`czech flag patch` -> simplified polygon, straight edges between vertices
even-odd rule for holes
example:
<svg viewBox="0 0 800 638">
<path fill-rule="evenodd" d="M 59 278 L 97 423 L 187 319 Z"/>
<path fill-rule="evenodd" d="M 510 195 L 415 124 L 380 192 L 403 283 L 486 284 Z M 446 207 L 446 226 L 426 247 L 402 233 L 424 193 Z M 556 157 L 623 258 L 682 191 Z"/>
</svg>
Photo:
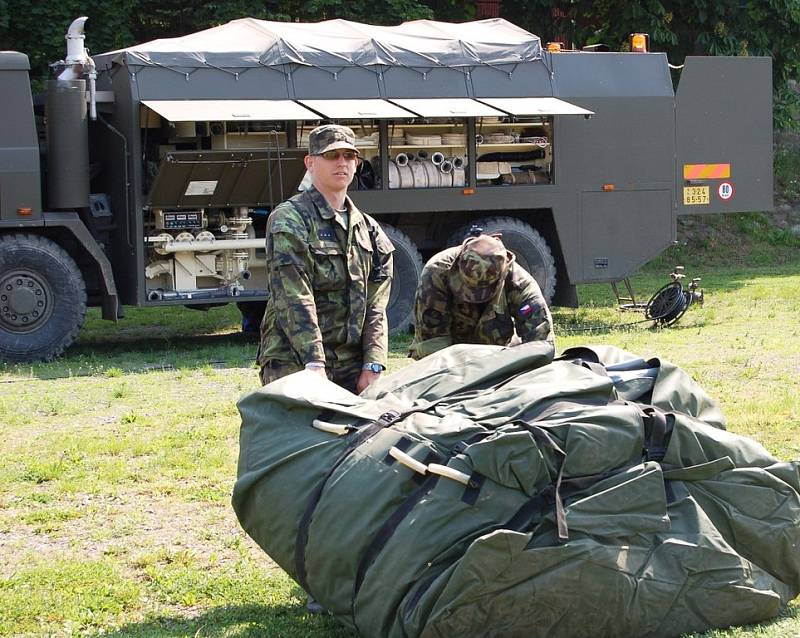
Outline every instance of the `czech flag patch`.
<svg viewBox="0 0 800 638">
<path fill-rule="evenodd" d="M 531 315 L 538 310 L 538 305 L 532 300 L 528 300 L 520 307 L 519 312 L 523 318 L 527 318 Z"/>
</svg>

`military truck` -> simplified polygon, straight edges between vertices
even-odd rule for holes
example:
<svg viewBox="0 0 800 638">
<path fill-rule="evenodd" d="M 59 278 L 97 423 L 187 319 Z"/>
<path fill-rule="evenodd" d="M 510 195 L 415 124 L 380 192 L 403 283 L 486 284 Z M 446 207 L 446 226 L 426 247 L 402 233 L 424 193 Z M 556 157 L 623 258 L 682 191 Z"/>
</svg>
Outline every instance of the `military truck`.
<svg viewBox="0 0 800 638">
<path fill-rule="evenodd" d="M 338 20 L 312 24 L 266 22 L 247 18 L 179 38 L 159 40 L 91 57 L 84 47 L 84 16 L 68 27 L 66 58 L 57 64 L 41 107 L 33 105 L 27 56 L 17 52 L 0 52 L 0 86 L 6 103 L 0 123 L 0 358 L 10 361 L 46 360 L 58 355 L 75 340 L 88 306 L 99 306 L 105 319 L 118 320 L 124 305 L 206 307 L 235 301 L 251 324 L 258 322 L 267 293 L 263 234 L 270 209 L 304 186 L 303 158 L 309 130 L 326 121 L 344 123 L 354 128 L 363 161 L 350 190 L 354 202 L 380 219 L 395 246 L 394 281 L 388 313 L 392 329 L 404 329 L 412 319 L 413 296 L 424 257 L 460 241 L 472 223 L 498 233 L 554 304 L 577 305 L 576 283 L 621 280 L 675 242 L 677 214 L 765 210 L 772 207 L 771 62 L 768 58 L 688 57 L 674 91 L 670 65 L 664 53 L 561 50 L 542 46 L 540 38 L 499 18 L 457 25 L 423 20 L 383 28 Z"/>
</svg>

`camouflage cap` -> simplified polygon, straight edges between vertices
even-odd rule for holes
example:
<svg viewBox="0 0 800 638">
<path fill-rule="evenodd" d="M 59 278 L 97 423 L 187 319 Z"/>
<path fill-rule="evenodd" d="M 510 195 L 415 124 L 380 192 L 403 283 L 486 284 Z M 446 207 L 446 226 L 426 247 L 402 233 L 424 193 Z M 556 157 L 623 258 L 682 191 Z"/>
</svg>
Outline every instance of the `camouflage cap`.
<svg viewBox="0 0 800 638">
<path fill-rule="evenodd" d="M 355 145 L 355 135 L 352 129 L 346 126 L 331 124 L 327 124 L 314 128 L 309 135 L 309 155 L 320 155 L 328 150 L 345 149 L 351 150 L 359 152 Z"/>
<path fill-rule="evenodd" d="M 508 252 L 498 237 L 482 234 L 477 237 L 469 237 L 463 242 L 461 252 L 449 274 L 449 286 L 456 300 L 468 303 L 484 303 L 490 300 L 502 279 L 507 273 L 514 260 L 514 255 Z"/>
</svg>

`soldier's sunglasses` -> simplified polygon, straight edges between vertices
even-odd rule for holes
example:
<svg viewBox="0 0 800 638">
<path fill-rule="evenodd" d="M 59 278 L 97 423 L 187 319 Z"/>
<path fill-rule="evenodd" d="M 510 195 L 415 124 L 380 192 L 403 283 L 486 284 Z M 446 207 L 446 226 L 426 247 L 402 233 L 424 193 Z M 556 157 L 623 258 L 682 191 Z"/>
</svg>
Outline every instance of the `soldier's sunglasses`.
<svg viewBox="0 0 800 638">
<path fill-rule="evenodd" d="M 320 156 L 329 161 L 338 160 L 340 156 L 348 161 L 358 159 L 358 153 L 354 151 L 350 150 L 331 150 L 320 154 Z"/>
</svg>

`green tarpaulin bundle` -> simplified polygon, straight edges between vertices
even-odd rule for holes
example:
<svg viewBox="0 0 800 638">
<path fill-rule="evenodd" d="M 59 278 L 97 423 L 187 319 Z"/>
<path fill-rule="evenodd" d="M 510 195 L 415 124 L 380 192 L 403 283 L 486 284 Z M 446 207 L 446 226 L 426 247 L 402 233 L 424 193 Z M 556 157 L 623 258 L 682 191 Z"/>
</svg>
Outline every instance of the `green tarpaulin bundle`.
<svg viewBox="0 0 800 638">
<path fill-rule="evenodd" d="M 369 637 L 669 636 L 771 618 L 800 592 L 800 462 L 778 462 L 758 443 L 727 431 L 719 408 L 687 374 L 665 360 L 650 360 L 607 346 L 572 348 L 555 360 L 549 345 L 532 343 L 512 348 L 466 345 L 449 347 L 384 378 L 358 397 L 305 371 L 282 379 L 244 397 L 239 404 L 242 420 L 239 466 L 232 502 L 243 528 L 270 556 L 340 621 Z"/>
</svg>

